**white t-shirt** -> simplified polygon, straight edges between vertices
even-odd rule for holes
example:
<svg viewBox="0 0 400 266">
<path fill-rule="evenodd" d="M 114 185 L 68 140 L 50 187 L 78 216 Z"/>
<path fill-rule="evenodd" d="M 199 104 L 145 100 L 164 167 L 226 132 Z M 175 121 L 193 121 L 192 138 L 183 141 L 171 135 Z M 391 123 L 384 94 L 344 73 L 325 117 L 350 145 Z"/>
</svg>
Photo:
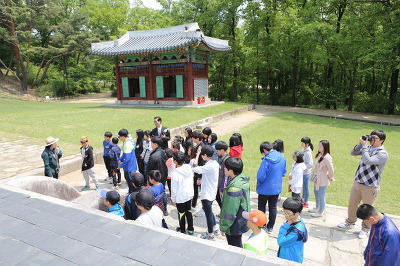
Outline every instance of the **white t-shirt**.
<svg viewBox="0 0 400 266">
<path fill-rule="evenodd" d="M 138 222 L 143 225 L 153 225 L 157 226 L 162 227 L 163 212 L 161 210 L 158 206 L 153 206 L 150 210 L 141 214 L 136 220 Z"/>
<path fill-rule="evenodd" d="M 217 161 L 210 159 L 212 160 L 207 161 L 205 165 L 203 166 L 199 166 L 192 169 L 194 173 L 202 174 L 201 189 L 200 199 L 203 200 L 207 200 L 211 201 L 215 200 L 217 192 L 218 181 L 219 175 L 219 164 Z"/>
</svg>

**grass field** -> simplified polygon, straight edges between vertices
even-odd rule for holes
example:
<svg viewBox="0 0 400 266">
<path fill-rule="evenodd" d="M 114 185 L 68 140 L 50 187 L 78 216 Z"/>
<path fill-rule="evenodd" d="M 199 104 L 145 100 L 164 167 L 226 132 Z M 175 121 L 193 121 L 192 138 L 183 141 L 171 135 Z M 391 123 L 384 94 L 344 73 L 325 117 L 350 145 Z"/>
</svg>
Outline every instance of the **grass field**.
<svg viewBox="0 0 400 266">
<path fill-rule="evenodd" d="M 310 137 L 315 147 L 313 152 L 315 156 L 319 140 L 328 140 L 330 143 L 331 153 L 335 170 L 335 177 L 336 181 L 331 183 L 327 191 L 327 203 L 342 206 L 347 206 L 350 189 L 354 179 L 354 175 L 359 163 L 360 157 L 350 156 L 350 151 L 358 142 L 361 135 L 367 134 L 376 129 L 381 129 L 385 131 L 387 135 L 387 139 L 384 144 L 389 154 L 389 160 L 384 170 L 381 185 L 381 191 L 377 198 L 376 205 L 378 209 L 384 212 L 400 215 L 400 209 L 398 206 L 398 196 L 397 191 L 400 186 L 400 180 L 398 170 L 398 164 L 400 160 L 400 154 L 397 149 L 400 145 L 400 127 L 386 126 L 368 123 L 326 118 L 313 116 L 290 113 L 282 113 L 264 118 L 247 126 L 239 132 L 243 135 L 244 149 L 243 158 L 245 167 L 244 172 L 251 177 L 251 182 L 252 190 L 255 191 L 256 179 L 256 174 L 261 161 L 262 156 L 259 151 L 259 145 L 264 141 L 272 142 L 277 139 L 283 139 L 285 146 L 285 151 L 284 155 L 287 161 L 287 173 L 289 173 L 291 165 L 293 161 L 291 154 L 297 149 L 301 149 L 300 143 L 300 139 L 305 136 Z M 287 177 L 284 177 L 283 196 L 289 196 L 287 189 Z M 230 135 L 220 137 L 224 140 L 228 140 Z M 314 201 L 313 185 L 311 189 L 312 200 Z"/>
<path fill-rule="evenodd" d="M 153 118 L 160 115 L 163 119 L 163 125 L 172 128 L 192 122 L 230 110 L 245 106 L 245 104 L 233 103 L 227 103 L 210 107 L 197 109 L 191 108 L 148 108 L 144 107 L 118 108 L 105 107 L 99 104 L 58 103 L 50 102 L 38 102 L 18 100 L 12 100 L 0 97 L 0 122 L 1 126 L 0 131 L 5 138 L 12 139 L 14 135 L 30 137 L 36 143 L 44 146 L 44 139 L 48 136 L 52 136 L 60 139 L 59 145 L 67 155 L 79 153 L 80 141 L 79 143 L 80 136 L 85 135 L 89 137 L 89 141 L 94 148 L 101 148 L 103 137 L 105 131 L 117 132 L 124 127 L 130 132 L 134 133 L 137 129 L 150 130 L 154 128 Z"/>
</svg>

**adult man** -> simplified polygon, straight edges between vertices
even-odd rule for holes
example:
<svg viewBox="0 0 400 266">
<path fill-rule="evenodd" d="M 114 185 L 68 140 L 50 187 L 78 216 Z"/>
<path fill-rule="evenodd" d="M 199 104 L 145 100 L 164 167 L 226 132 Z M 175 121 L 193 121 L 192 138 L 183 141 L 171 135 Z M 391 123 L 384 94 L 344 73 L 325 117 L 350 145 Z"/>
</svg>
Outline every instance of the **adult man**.
<svg viewBox="0 0 400 266">
<path fill-rule="evenodd" d="M 367 224 L 371 225 L 371 232 L 367 246 L 364 252 L 365 265 L 400 265 L 400 255 L 399 251 L 400 247 L 400 231 L 389 217 L 384 214 L 379 212 L 372 206 L 368 204 L 362 204 L 357 209 L 357 217 Z"/>
<path fill-rule="evenodd" d="M 260 151 L 264 156 L 261 164 L 257 174 L 257 186 L 256 190 L 258 195 L 258 210 L 265 212 L 266 208 L 266 204 L 268 203 L 269 212 L 269 216 L 267 226 L 267 233 L 271 234 L 275 223 L 277 211 L 277 203 L 279 195 L 282 190 L 282 179 L 286 172 L 286 161 L 282 154 L 282 153 L 273 150 L 273 145 L 268 142 L 263 142 L 260 146 Z"/>
<path fill-rule="evenodd" d="M 129 132 L 125 129 L 121 129 L 118 133 L 118 137 L 122 142 L 122 150 L 123 154 L 120 158 L 120 163 L 118 167 L 118 169 L 119 169 L 123 168 L 124 172 L 124 176 L 127 183 L 129 189 L 128 193 L 132 193 L 134 189 L 132 182 L 131 172 L 137 170 L 136 156 L 135 155 L 134 146 L 132 138 L 129 137 Z"/>
<path fill-rule="evenodd" d="M 367 204 L 373 205 L 376 197 L 380 189 L 381 174 L 388 160 L 388 154 L 383 145 L 387 135 L 381 130 L 374 130 L 370 135 L 362 136 L 358 144 L 352 149 L 351 154 L 354 156 L 361 155 L 361 160 L 355 175 L 355 179 L 351 189 L 348 208 L 348 215 L 346 221 L 337 225 L 341 228 L 348 229 L 353 228 L 357 219 L 356 212 L 357 207 L 360 201 Z M 361 238 L 366 238 L 371 225 L 362 222 L 362 229 L 357 237 Z M 367 141 L 369 141 L 371 145 L 367 145 Z"/>
<path fill-rule="evenodd" d="M 151 133 L 152 136 L 157 136 L 161 137 L 162 140 L 161 147 L 164 151 L 167 147 L 168 149 L 168 142 L 170 139 L 170 134 L 169 129 L 163 126 L 162 125 L 162 118 L 158 116 L 157 116 L 155 117 L 154 118 L 154 123 L 156 127 L 156 128 L 153 129 Z"/>
<path fill-rule="evenodd" d="M 146 176 L 148 176 L 148 173 L 153 170 L 159 170 L 161 174 L 161 178 L 160 183 L 162 183 L 165 187 L 166 178 L 167 180 L 168 170 L 166 164 L 167 159 L 166 155 L 164 151 L 161 147 L 162 141 L 161 137 L 157 136 L 153 136 L 151 139 L 152 147 L 153 151 L 151 152 L 148 165 L 146 169 Z"/>
</svg>

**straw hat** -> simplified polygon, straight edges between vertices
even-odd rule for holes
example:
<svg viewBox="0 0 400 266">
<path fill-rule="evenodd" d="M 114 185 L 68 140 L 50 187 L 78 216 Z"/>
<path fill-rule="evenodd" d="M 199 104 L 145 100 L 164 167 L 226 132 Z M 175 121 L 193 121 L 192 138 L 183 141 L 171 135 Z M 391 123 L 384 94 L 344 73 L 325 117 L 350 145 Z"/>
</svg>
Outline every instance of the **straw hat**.
<svg viewBox="0 0 400 266">
<path fill-rule="evenodd" d="M 53 144 L 58 142 L 59 140 L 60 139 L 56 138 L 49 136 L 51 137 L 47 137 L 45 141 L 46 142 L 46 146 L 49 146 Z"/>
</svg>

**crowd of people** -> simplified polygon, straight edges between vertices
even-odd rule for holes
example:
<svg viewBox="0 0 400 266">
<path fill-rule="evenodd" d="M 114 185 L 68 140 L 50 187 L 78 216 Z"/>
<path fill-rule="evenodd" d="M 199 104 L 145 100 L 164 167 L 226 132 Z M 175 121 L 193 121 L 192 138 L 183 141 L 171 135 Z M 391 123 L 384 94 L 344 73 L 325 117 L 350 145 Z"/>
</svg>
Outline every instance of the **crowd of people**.
<svg viewBox="0 0 400 266">
<path fill-rule="evenodd" d="M 286 174 L 286 160 L 284 156 L 284 142 L 279 139 L 273 142 L 262 142 L 259 149 L 263 157 L 257 175 L 256 191 L 258 195 L 258 210 L 251 210 L 250 199 L 250 178 L 243 173 L 242 153 L 244 149 L 242 137 L 239 133 L 234 133 L 230 138 L 228 143 L 218 140 L 218 136 L 208 127 L 201 130 L 185 129 L 185 137 L 175 136 L 171 138 L 169 129 L 163 126 L 161 116 L 154 118 L 155 129 L 151 130 L 136 130 L 136 139 L 125 129 L 121 129 L 115 138 L 111 132 L 105 132 L 103 141 L 104 161 L 108 175 L 107 181 L 113 184 L 113 191 L 101 190 L 103 201 L 109 212 L 143 224 L 169 228 L 163 216 L 169 215 L 167 208 L 168 202 L 177 208 L 179 225 L 175 230 L 185 234 L 194 235 L 193 216 L 205 216 L 207 231 L 200 237 L 211 240 L 217 235 L 225 236 L 228 244 L 265 254 L 268 250 L 269 235 L 273 232 L 277 214 L 277 206 L 283 186 L 283 178 Z M 362 155 L 350 195 L 347 220 L 337 226 L 346 229 L 352 229 L 358 217 L 362 222 L 362 229 L 359 234 L 359 238 L 366 238 L 369 230 L 372 231 L 364 257 L 367 265 L 400 265 L 400 256 L 396 249 L 400 246 L 400 231 L 386 215 L 377 211 L 373 206 L 375 199 L 378 194 L 382 172 L 388 159 L 388 154 L 383 145 L 386 135 L 382 130 L 375 130 L 369 135 L 362 136 L 350 154 L 355 156 Z M 279 246 L 278 257 L 302 263 L 303 259 L 304 244 L 309 237 L 304 221 L 301 217 L 302 210 L 307 207 L 311 217 L 317 218 L 323 216 L 325 209 L 327 188 L 334 179 L 334 170 L 329 141 L 320 140 L 315 157 L 313 153 L 314 147 L 309 137 L 302 137 L 299 144 L 302 148 L 291 153 L 293 159 L 287 187 L 292 196 L 283 201 L 283 214 L 286 220 L 279 230 L 277 242 Z M 93 170 L 93 149 L 88 143 L 88 137 L 81 137 L 82 172 L 85 182 L 82 191 L 90 188 L 90 177 L 95 185 L 95 190 L 99 189 L 98 181 Z M 45 175 L 58 179 L 59 161 L 62 151 L 56 148 L 58 139 L 49 137 L 42 155 L 45 165 Z M 128 195 L 123 206 L 119 205 L 120 197 L 118 192 L 121 185 L 121 168 L 128 187 Z M 310 183 L 312 183 L 316 202 L 315 208 L 309 208 Z M 212 207 L 215 199 L 220 209 L 220 214 L 214 214 Z M 252 233 L 243 244 L 241 235 L 250 229 Z M 196 205 L 200 197 L 201 209 Z M 386 264 L 380 264 L 383 260 Z"/>
</svg>

